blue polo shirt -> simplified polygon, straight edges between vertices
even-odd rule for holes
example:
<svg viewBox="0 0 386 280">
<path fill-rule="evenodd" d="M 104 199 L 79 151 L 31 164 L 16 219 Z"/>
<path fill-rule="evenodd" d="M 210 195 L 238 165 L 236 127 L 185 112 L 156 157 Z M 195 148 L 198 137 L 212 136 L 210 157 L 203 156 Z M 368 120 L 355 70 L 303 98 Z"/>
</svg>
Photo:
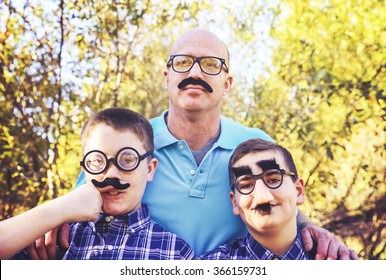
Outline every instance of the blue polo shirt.
<svg viewBox="0 0 386 280">
<path fill-rule="evenodd" d="M 148 183 L 142 202 L 149 207 L 151 218 L 156 222 L 185 240 L 193 249 L 198 256 L 221 245 L 230 242 L 239 237 L 244 236 L 247 232 L 245 225 L 239 217 L 234 215 L 232 211 L 232 205 L 229 197 L 230 187 L 228 167 L 228 163 L 233 151 L 241 142 L 253 138 L 260 138 L 270 141 L 274 140 L 259 128 L 249 128 L 221 115 L 221 133 L 218 140 L 208 152 L 198 167 L 188 146 L 184 140 L 177 140 L 169 131 L 164 120 L 169 111 L 164 111 L 162 115 L 150 120 L 154 131 L 155 150 L 154 157 L 158 159 L 159 163 L 152 182 Z M 83 174 L 77 179 L 77 186 L 86 181 Z"/>
<path fill-rule="evenodd" d="M 246 228 L 241 219 L 233 215 L 231 202 L 229 197 L 230 187 L 228 167 L 229 158 L 239 143 L 251 138 L 262 138 L 266 140 L 273 141 L 268 135 L 258 128 L 248 128 L 226 117 L 221 116 L 221 133 L 218 140 L 204 158 L 198 168 L 188 145 L 184 140 L 177 140 L 169 131 L 166 125 L 165 118 L 168 112 L 166 111 L 159 117 L 155 118 L 150 121 L 154 129 L 155 151 L 154 157 L 160 161 L 152 182 L 148 183 L 142 203 L 149 206 L 152 218 L 168 230 L 175 233 L 189 243 L 197 255 L 213 249 L 220 245 L 231 241 L 236 238 L 246 234 Z"/>
</svg>

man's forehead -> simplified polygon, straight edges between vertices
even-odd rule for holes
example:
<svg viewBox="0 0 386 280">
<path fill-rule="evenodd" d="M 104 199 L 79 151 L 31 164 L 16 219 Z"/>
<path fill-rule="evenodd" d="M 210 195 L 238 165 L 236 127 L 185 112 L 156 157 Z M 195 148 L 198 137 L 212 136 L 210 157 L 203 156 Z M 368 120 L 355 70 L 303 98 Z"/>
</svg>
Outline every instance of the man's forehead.
<svg viewBox="0 0 386 280">
<path fill-rule="evenodd" d="M 220 56 L 226 58 L 227 51 L 225 46 L 223 42 L 212 33 L 205 31 L 196 30 L 194 31 L 185 33 L 185 34 L 175 41 L 171 48 L 170 55 L 181 54 L 185 54 L 197 56 Z"/>
</svg>

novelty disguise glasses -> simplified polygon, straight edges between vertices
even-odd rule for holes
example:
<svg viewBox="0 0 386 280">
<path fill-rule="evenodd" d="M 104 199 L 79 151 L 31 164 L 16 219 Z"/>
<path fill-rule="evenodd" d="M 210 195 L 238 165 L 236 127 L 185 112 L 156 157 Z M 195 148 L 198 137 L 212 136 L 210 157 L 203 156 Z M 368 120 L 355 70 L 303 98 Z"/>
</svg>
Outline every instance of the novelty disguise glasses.
<svg viewBox="0 0 386 280">
<path fill-rule="evenodd" d="M 257 179 L 262 179 L 264 183 L 267 187 L 271 189 L 275 189 L 279 188 L 282 184 L 284 175 L 289 175 L 291 176 L 296 175 L 292 172 L 290 172 L 283 169 L 269 169 L 257 175 L 250 174 L 241 176 L 235 179 L 234 185 L 237 190 L 243 195 L 247 195 L 253 192 Z"/>
<path fill-rule="evenodd" d="M 209 75 L 219 75 L 224 65 L 224 70 L 228 73 L 228 68 L 225 62 L 225 59 L 220 58 L 211 56 L 196 57 L 188 55 L 178 54 L 180 55 L 171 55 L 169 60 L 167 64 L 167 68 L 171 66 L 174 71 L 178 73 L 185 73 L 191 70 L 196 62 L 198 63 L 202 72 Z"/>
<path fill-rule="evenodd" d="M 142 155 L 139 155 L 138 151 L 130 147 L 126 147 L 119 150 L 115 158 L 108 158 L 102 151 L 96 150 L 89 151 L 84 157 L 80 164 L 88 173 L 95 175 L 100 174 L 107 170 L 110 165 L 110 162 L 113 162 L 115 166 L 119 169 L 123 171 L 132 171 L 136 169 L 139 165 L 141 161 L 152 154 L 150 151 Z"/>
</svg>

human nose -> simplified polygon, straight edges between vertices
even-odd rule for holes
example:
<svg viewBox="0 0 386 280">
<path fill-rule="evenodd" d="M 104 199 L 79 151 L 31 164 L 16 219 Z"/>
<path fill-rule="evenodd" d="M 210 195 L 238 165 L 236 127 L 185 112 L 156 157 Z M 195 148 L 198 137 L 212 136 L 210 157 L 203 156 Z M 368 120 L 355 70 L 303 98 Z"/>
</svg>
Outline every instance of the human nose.
<svg viewBox="0 0 386 280">
<path fill-rule="evenodd" d="M 113 159 L 109 159 L 108 163 L 107 161 L 107 166 L 104 172 L 105 176 L 108 177 L 118 177 L 119 173 L 120 175 L 120 171 L 119 169 L 116 165 L 116 163 Z"/>
<path fill-rule="evenodd" d="M 256 178 L 255 180 L 253 194 L 256 197 L 260 200 L 268 201 L 274 198 L 270 190 L 265 184 L 262 178 Z"/>
<path fill-rule="evenodd" d="M 203 73 L 199 64 L 199 61 L 194 61 L 192 67 L 189 71 L 189 76 L 197 79 L 198 78 L 202 78 L 203 74 Z"/>
</svg>

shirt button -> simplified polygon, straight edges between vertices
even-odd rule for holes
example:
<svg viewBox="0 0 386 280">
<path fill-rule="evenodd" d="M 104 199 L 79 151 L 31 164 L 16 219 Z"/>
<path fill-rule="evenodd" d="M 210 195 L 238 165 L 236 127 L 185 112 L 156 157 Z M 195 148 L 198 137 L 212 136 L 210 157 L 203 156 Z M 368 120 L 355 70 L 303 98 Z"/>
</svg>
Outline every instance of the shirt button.
<svg viewBox="0 0 386 280">
<path fill-rule="evenodd" d="M 113 251 L 113 245 L 108 245 L 107 249 L 111 251 L 112 249 Z"/>
<path fill-rule="evenodd" d="M 105 219 L 106 222 L 109 222 L 114 218 L 110 216 L 106 216 Z"/>
<path fill-rule="evenodd" d="M 192 175 L 196 174 L 195 173 L 195 169 L 194 171 L 193 169 L 188 172 Z"/>
<path fill-rule="evenodd" d="M 279 260 L 281 259 L 277 256 L 275 256 L 274 255 L 273 260 Z"/>
<path fill-rule="evenodd" d="M 179 145 L 179 149 L 182 150 L 184 149 L 184 147 L 181 143 L 181 145 Z"/>
</svg>

